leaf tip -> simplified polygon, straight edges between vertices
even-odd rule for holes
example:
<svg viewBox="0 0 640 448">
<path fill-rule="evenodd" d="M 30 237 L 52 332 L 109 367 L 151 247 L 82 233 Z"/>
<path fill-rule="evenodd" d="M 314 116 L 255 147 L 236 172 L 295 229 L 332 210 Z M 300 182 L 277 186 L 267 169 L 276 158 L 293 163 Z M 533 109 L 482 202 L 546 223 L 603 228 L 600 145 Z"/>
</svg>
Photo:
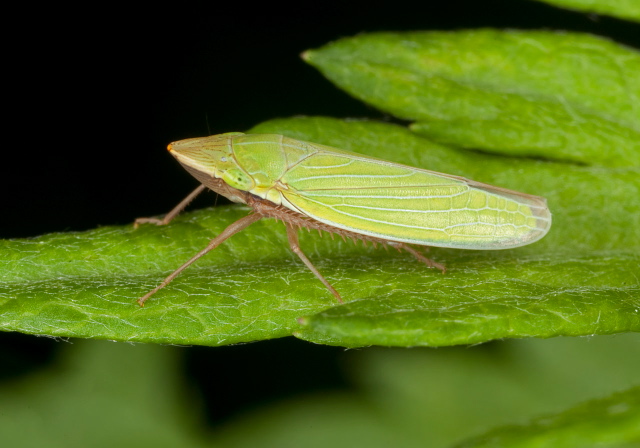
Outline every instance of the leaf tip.
<svg viewBox="0 0 640 448">
<path fill-rule="evenodd" d="M 301 60 L 302 58 L 305 62 L 309 62 L 311 60 L 314 53 L 314 51 L 312 50 L 306 50 L 300 54 Z"/>
</svg>

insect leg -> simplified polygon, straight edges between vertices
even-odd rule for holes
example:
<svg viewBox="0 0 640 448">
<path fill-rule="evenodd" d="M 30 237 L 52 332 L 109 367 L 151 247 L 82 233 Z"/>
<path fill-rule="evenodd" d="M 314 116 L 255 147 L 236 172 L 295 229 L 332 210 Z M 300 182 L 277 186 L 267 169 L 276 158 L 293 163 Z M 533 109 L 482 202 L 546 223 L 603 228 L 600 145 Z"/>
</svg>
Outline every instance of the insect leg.
<svg viewBox="0 0 640 448">
<path fill-rule="evenodd" d="M 344 303 L 343 302 L 339 294 L 333 287 L 320 273 L 303 252 L 300 247 L 299 244 L 297 232 L 290 224 L 286 224 L 287 234 L 289 242 L 291 249 L 303 262 L 337 299 L 340 303 Z"/>
<path fill-rule="evenodd" d="M 166 286 L 185 269 L 197 260 L 218 246 L 228 238 L 241 231 L 253 223 L 263 218 L 263 216 L 256 214 L 251 214 L 238 220 L 230 225 L 220 234 L 215 238 L 204 248 L 162 281 L 161 284 L 149 292 L 138 300 L 139 306 L 144 306 L 144 302 L 155 293 Z"/>
<path fill-rule="evenodd" d="M 438 268 L 443 274 L 447 271 L 444 265 L 436 262 L 426 257 L 418 251 L 406 244 L 402 243 L 389 243 L 395 247 L 406 251 L 413 255 L 415 258 L 424 263 L 429 267 Z"/>
<path fill-rule="evenodd" d="M 134 222 L 134 228 L 138 228 L 140 224 L 147 223 L 152 223 L 158 225 L 166 225 L 178 215 L 192 200 L 206 188 L 205 185 L 201 184 L 192 192 L 168 213 L 167 213 L 163 219 L 151 218 L 137 218 Z"/>
</svg>

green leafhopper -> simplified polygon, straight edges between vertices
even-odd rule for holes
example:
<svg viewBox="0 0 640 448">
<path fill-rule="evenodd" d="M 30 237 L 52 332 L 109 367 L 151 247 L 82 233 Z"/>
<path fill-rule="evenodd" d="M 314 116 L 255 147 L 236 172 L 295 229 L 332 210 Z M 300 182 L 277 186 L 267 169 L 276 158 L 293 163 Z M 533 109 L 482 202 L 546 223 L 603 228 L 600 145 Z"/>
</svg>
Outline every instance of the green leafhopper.
<svg viewBox="0 0 640 448">
<path fill-rule="evenodd" d="M 234 132 L 199 138 L 192 138 L 171 143 L 167 148 L 183 167 L 202 184 L 162 219 L 140 218 L 134 224 L 146 223 L 167 224 L 198 194 L 208 188 L 236 202 L 251 206 L 252 213 L 230 225 L 207 246 L 166 278 L 160 285 L 138 300 L 141 307 L 149 297 L 169 283 L 188 266 L 233 235 L 262 218 L 277 218 L 285 224 L 291 249 L 341 303 L 340 295 L 320 273 L 300 249 L 297 232 L 301 228 L 315 229 L 366 242 L 385 245 L 409 252 L 420 261 L 444 272 L 444 266 L 423 256 L 412 245 L 481 250 L 509 249 L 529 244 L 542 238 L 551 227 L 551 214 L 543 198 L 480 183 L 460 177 L 402 165 L 352 152 L 272 134 L 246 134 Z"/>
</svg>

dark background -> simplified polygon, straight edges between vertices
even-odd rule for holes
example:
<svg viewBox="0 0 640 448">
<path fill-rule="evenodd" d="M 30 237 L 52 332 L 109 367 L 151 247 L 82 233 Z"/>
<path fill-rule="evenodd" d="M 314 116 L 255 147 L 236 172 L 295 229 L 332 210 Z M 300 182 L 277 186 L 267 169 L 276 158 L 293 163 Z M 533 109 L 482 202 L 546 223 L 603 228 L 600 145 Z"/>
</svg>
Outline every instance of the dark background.
<svg viewBox="0 0 640 448">
<path fill-rule="evenodd" d="M 567 30 L 594 33 L 640 49 L 640 26 L 609 17 L 577 13 L 526 0 L 453 0 L 445 2 L 424 2 L 417 10 L 413 2 L 395 1 L 354 1 L 302 4 L 297 7 L 270 2 L 258 6 L 240 1 L 166 9 L 155 7 L 143 10 L 92 7 L 86 10 L 57 8 L 17 11 L 4 17 L 8 25 L 3 32 L 4 114 L 0 189 L 2 197 L 0 238 L 22 238 L 53 232 L 89 230 L 98 226 L 131 223 L 136 217 L 164 214 L 198 184 L 165 151 L 166 144 L 173 140 L 232 131 L 244 131 L 263 120 L 296 115 L 327 115 L 337 117 L 390 118 L 342 93 L 298 57 L 301 52 L 339 38 L 372 31 L 415 30 L 454 30 L 482 27 Z M 337 364 L 342 349 L 316 346 L 291 339 L 220 348 L 185 348 L 185 370 L 207 398 L 207 384 L 214 384 L 212 374 L 230 384 L 228 397 L 215 390 L 217 400 L 227 405 L 210 410 L 209 421 L 218 422 L 249 404 L 310 389 L 348 387 Z M 0 334 L 0 378 L 13 378 L 54 360 L 59 342 L 17 334 Z M 271 380 L 247 391 L 243 372 L 257 370 Z M 232 395 L 234 381 L 244 383 L 246 396 Z M 196 202 L 198 208 L 214 202 L 212 194 Z"/>
</svg>

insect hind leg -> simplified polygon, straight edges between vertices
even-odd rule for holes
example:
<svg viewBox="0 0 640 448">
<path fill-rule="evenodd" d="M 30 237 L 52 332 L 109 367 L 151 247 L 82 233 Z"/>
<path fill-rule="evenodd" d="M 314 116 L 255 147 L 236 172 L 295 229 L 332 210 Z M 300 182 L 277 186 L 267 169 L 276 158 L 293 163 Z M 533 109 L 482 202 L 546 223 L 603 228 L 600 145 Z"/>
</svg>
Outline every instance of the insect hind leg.
<svg viewBox="0 0 640 448">
<path fill-rule="evenodd" d="M 325 286 L 335 297 L 340 303 L 344 303 L 341 297 L 332 285 L 328 282 L 311 262 L 301 249 L 299 245 L 297 230 L 290 224 L 286 223 L 287 235 L 291 249 L 303 262 L 308 268 Z"/>
<path fill-rule="evenodd" d="M 403 250 L 411 254 L 419 261 L 426 264 L 429 267 L 436 268 L 440 270 L 444 274 L 446 271 L 446 267 L 442 264 L 434 261 L 426 257 L 421 253 L 407 244 L 405 243 L 395 243 L 388 243 L 398 249 Z"/>
</svg>

